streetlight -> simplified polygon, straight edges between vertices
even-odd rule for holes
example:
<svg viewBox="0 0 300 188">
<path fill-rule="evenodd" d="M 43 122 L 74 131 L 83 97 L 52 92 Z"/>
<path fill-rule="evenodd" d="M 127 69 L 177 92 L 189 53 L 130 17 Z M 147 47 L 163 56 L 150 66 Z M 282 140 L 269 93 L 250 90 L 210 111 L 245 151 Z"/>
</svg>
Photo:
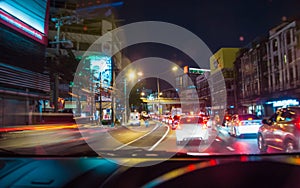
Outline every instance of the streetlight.
<svg viewBox="0 0 300 188">
<path fill-rule="evenodd" d="M 157 79 L 157 93 L 158 107 L 158 113 L 160 116 L 162 109 L 160 107 L 160 95 L 162 95 L 161 91 L 160 93 L 160 88 L 159 79 L 160 75 L 164 74 L 170 71 L 170 70 L 168 70 L 162 73 L 159 73 Z M 177 66 L 173 66 L 171 70 L 171 71 L 175 72 L 176 70 L 177 72 L 178 68 Z"/>
<path fill-rule="evenodd" d="M 124 94 L 125 98 L 124 103 L 124 124 L 128 123 L 127 122 L 127 98 L 128 100 L 127 95 L 127 81 L 126 77 L 127 79 L 128 76 L 129 80 L 133 80 L 136 76 L 136 75 L 141 76 L 144 74 L 141 72 L 136 72 L 138 73 L 132 72 L 130 72 L 127 76 L 127 77 L 125 75 L 124 82 Z"/>
</svg>

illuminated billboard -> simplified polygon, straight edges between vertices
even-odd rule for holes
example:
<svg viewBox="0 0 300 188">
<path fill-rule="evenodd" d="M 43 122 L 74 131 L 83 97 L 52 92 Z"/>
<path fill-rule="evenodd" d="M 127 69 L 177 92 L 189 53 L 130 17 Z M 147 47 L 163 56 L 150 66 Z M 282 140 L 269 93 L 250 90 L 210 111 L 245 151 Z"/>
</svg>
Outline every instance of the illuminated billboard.
<svg viewBox="0 0 300 188">
<path fill-rule="evenodd" d="M 89 57 L 90 61 L 90 69 L 92 73 L 93 77 L 92 79 L 94 83 L 98 83 L 102 85 L 100 86 L 103 88 L 108 88 L 111 86 L 112 76 L 112 66 L 111 57 L 103 55 L 96 56 L 95 54 L 95 56 L 91 56 Z"/>
<path fill-rule="evenodd" d="M 21 1 L 9 0 L 0 0 L 0 23 L 1 23 L 35 40 L 44 44 L 48 44 L 46 38 L 48 30 L 47 26 L 48 24 L 48 20 L 49 0 L 38 0 L 40 1 L 32 0 Z"/>
<path fill-rule="evenodd" d="M 210 58 L 210 69 L 213 74 L 215 71 L 220 70 L 224 68 L 233 68 L 234 66 L 234 62 L 237 56 L 237 52 L 239 51 L 239 48 L 221 48 L 211 57 Z"/>
</svg>

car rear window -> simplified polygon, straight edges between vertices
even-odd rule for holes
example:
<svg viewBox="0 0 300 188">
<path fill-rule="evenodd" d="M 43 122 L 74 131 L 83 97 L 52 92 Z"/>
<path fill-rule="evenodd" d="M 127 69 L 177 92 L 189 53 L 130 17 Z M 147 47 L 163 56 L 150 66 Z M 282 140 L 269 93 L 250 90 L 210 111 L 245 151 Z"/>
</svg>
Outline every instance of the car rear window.
<svg viewBox="0 0 300 188">
<path fill-rule="evenodd" d="M 241 115 L 237 116 L 239 117 L 239 120 L 254 120 L 259 119 L 256 115 L 248 114 L 246 115 Z"/>
<path fill-rule="evenodd" d="M 196 116 L 192 117 L 183 117 L 180 119 L 180 123 L 183 124 L 195 124 L 203 122 L 202 121 L 202 119 L 200 117 Z"/>
<path fill-rule="evenodd" d="M 176 115 L 172 118 L 175 120 L 179 120 L 180 118 L 180 116 Z"/>
</svg>

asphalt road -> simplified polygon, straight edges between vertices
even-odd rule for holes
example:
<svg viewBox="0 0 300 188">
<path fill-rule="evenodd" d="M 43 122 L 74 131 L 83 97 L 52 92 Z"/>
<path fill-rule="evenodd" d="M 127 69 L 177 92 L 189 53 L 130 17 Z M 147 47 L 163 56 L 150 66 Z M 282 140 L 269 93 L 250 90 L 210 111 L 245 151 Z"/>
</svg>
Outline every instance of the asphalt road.
<svg viewBox="0 0 300 188">
<path fill-rule="evenodd" d="M 61 128 L 45 128 L 14 131 L 8 132 L 1 137 L 0 141 L 0 145 L 2 149 L 13 151 L 22 154 L 47 155 L 76 155 L 80 156 L 91 155 L 106 155 L 116 152 L 128 155 L 128 151 L 132 152 L 141 151 L 145 153 L 151 151 L 186 152 L 193 155 L 229 154 L 259 154 L 257 146 L 256 136 L 240 138 L 236 138 L 229 135 L 226 130 L 218 129 L 216 134 L 209 143 L 189 143 L 183 146 L 176 146 L 176 130 L 171 130 L 167 125 L 157 122 L 151 121 L 150 126 L 146 128 L 143 124 L 141 127 L 128 126 L 106 127 L 86 125 L 76 126 L 64 126 Z"/>
</svg>

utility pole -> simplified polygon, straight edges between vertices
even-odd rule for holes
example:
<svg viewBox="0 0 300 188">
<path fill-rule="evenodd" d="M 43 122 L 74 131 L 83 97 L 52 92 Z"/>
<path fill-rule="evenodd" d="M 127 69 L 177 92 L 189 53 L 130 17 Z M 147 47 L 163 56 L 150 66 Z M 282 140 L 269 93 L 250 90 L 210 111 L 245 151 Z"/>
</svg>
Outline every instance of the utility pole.
<svg viewBox="0 0 300 188">
<path fill-rule="evenodd" d="M 126 104 L 127 100 L 127 97 L 126 92 L 127 94 L 126 87 L 126 83 L 127 85 L 126 81 L 126 77 L 124 80 L 124 99 L 125 97 L 124 104 L 124 123 L 126 126 L 127 120 L 127 102 Z"/>
<path fill-rule="evenodd" d="M 158 113 L 160 116 L 160 95 L 159 97 L 160 93 L 159 81 L 159 77 L 157 77 L 157 93 L 158 107 Z"/>
<path fill-rule="evenodd" d="M 99 77 L 100 82 L 100 86 L 99 90 L 100 94 L 99 97 L 100 95 L 99 102 L 99 112 L 100 110 L 99 115 L 100 122 L 101 124 L 102 116 L 102 74 L 100 71 L 99 75 L 100 79 Z"/>
<path fill-rule="evenodd" d="M 51 22 L 55 22 L 55 27 L 57 30 L 55 38 L 55 42 L 48 42 L 51 44 L 56 44 L 56 56 L 58 57 L 60 56 L 60 45 L 61 43 L 65 43 L 72 44 L 73 45 L 71 41 L 63 39 L 64 40 L 60 40 L 60 34 L 61 26 L 63 26 L 65 24 L 79 23 L 79 21 L 77 17 L 75 16 L 63 16 L 65 17 L 55 18 L 51 18 Z M 58 90 L 59 84 L 59 73 L 54 73 L 54 94 L 53 98 L 54 104 L 54 111 L 57 112 L 58 110 L 58 106 L 59 88 Z M 59 64 L 59 58 L 55 61 L 58 61 L 55 63 Z"/>
<path fill-rule="evenodd" d="M 112 102 L 111 105 L 111 111 L 112 109 L 111 116 L 111 120 L 112 120 L 111 125 L 113 128 L 115 121 L 115 112 L 114 112 L 116 108 L 115 107 L 115 98 L 113 94 L 111 93 L 110 92 Z M 112 59 L 112 67 L 111 69 L 112 79 L 111 85 L 112 87 L 115 79 L 115 69 L 114 62 Z"/>
</svg>

